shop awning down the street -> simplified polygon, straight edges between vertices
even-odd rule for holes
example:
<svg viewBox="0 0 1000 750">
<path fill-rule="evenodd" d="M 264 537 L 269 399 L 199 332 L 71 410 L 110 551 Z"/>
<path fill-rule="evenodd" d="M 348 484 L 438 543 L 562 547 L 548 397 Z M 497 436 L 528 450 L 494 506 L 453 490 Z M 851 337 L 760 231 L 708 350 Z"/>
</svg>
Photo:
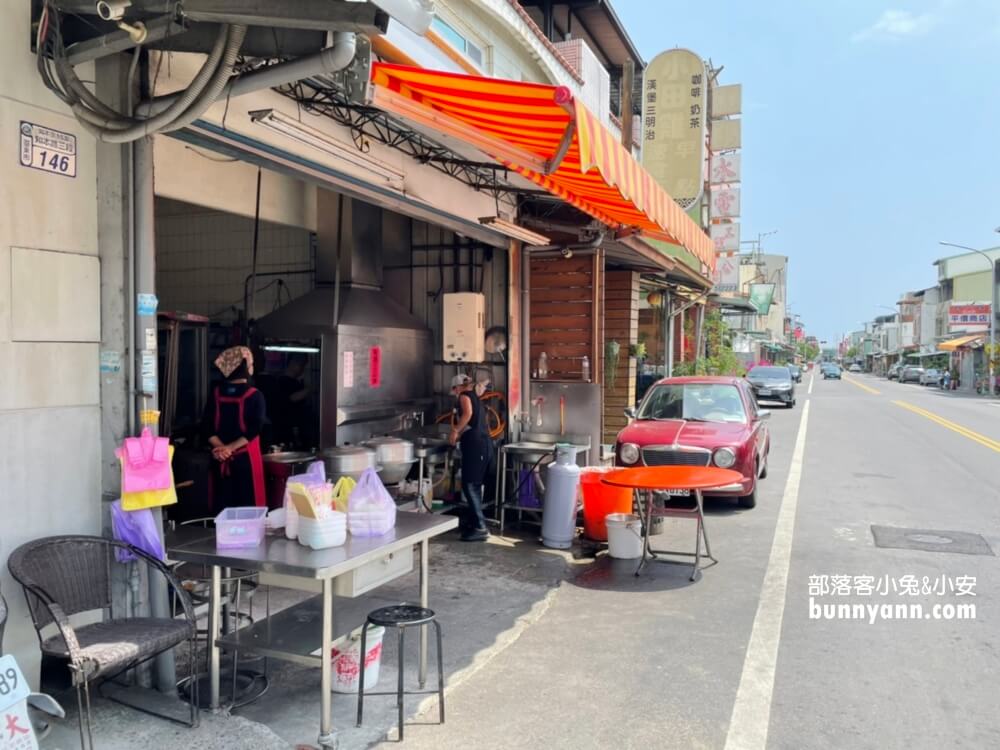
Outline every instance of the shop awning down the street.
<svg viewBox="0 0 1000 750">
<path fill-rule="evenodd" d="M 593 113 L 564 87 L 486 78 L 376 62 L 372 67 L 371 103 L 403 119 L 462 140 L 542 188 L 625 235 L 632 233 L 682 246 L 710 269 L 715 265 L 714 247 L 708 236 L 650 176 Z"/>
<path fill-rule="evenodd" d="M 977 334 L 958 337 L 938 344 L 939 349 L 947 352 L 951 352 L 961 348 L 972 348 L 981 343 L 985 338 L 985 334 Z"/>
</svg>

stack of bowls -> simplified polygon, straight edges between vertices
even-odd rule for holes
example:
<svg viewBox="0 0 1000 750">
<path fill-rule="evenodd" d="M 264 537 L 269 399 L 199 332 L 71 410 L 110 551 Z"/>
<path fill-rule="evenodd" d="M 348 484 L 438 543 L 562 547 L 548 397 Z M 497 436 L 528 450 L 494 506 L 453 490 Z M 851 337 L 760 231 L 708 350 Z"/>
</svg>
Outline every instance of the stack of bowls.
<svg viewBox="0 0 1000 750">
<path fill-rule="evenodd" d="M 298 519 L 298 541 L 302 544 L 316 550 L 339 546 L 343 545 L 346 541 L 347 533 L 347 514 L 336 511 L 331 511 L 320 518 L 312 518 L 300 515 Z"/>
</svg>

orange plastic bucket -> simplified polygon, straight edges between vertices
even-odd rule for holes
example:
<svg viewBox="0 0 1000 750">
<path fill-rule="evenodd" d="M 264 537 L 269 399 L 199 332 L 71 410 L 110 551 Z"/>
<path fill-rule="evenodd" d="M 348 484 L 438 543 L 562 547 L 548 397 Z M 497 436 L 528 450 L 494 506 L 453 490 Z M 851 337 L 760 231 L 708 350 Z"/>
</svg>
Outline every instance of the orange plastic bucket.
<svg viewBox="0 0 1000 750">
<path fill-rule="evenodd" d="M 615 487 L 604 484 L 601 480 L 602 476 L 613 469 L 601 467 L 586 467 L 581 472 L 581 484 L 583 500 L 584 533 L 587 538 L 598 541 L 607 541 L 608 533 L 605 521 L 607 515 L 614 513 L 631 513 L 633 505 L 633 494 L 631 489 Z"/>
</svg>

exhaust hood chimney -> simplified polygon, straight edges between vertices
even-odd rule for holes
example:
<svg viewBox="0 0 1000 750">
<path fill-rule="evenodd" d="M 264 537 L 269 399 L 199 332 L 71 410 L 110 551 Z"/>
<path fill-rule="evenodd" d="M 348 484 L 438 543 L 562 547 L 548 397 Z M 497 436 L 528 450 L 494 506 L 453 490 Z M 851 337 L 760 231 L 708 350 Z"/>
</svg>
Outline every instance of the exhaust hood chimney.
<svg viewBox="0 0 1000 750">
<path fill-rule="evenodd" d="M 344 286 L 380 290 L 383 284 L 382 267 L 382 208 L 321 189 L 317 191 L 317 237 L 316 280 L 318 285 L 331 285 L 337 282 L 337 259 L 341 260 L 339 279 Z"/>
</svg>

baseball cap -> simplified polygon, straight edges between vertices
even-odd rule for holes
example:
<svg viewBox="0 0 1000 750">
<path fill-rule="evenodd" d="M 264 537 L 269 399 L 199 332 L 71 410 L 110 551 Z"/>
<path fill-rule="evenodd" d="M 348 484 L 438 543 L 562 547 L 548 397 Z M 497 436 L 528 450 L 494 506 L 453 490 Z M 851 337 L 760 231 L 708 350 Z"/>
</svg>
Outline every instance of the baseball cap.
<svg viewBox="0 0 1000 750">
<path fill-rule="evenodd" d="M 471 384 L 472 380 L 468 375 L 460 374 L 453 377 L 451 381 L 451 386 L 453 389 L 459 387 Z"/>
</svg>

